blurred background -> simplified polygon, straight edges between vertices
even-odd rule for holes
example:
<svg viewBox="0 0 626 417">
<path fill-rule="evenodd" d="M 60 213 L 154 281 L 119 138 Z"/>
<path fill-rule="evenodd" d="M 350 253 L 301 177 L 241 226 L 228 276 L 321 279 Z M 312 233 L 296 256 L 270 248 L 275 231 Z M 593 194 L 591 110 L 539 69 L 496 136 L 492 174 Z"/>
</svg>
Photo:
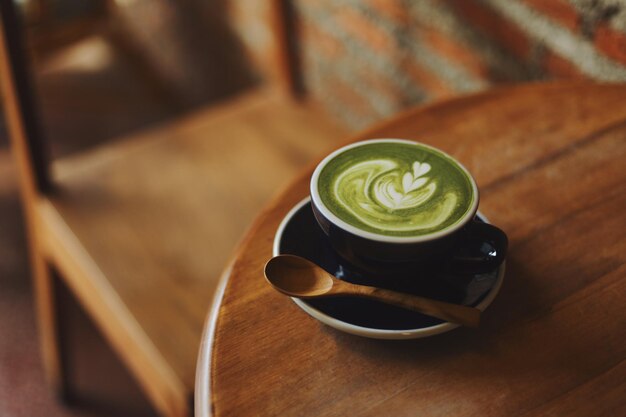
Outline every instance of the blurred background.
<svg viewBox="0 0 626 417">
<path fill-rule="evenodd" d="M 288 33 L 289 46 L 295 53 L 298 78 L 294 82 L 311 99 L 317 101 L 340 124 L 352 132 L 392 116 L 408 107 L 456 95 L 514 83 L 567 79 L 626 82 L 626 0 L 290 0 Z M 173 119 L 201 107 L 216 106 L 242 92 L 269 84 L 281 76 L 270 31 L 272 17 L 268 1 L 232 0 L 18 0 L 27 30 L 29 51 L 46 133 L 53 157 L 68 155 Z M 155 415 L 137 386 L 78 307 L 67 310 L 69 340 L 73 345 L 73 407 L 64 407 L 46 387 L 40 364 L 23 225 L 14 166 L 3 120 L 0 116 L 0 416 L 43 416 Z"/>
</svg>

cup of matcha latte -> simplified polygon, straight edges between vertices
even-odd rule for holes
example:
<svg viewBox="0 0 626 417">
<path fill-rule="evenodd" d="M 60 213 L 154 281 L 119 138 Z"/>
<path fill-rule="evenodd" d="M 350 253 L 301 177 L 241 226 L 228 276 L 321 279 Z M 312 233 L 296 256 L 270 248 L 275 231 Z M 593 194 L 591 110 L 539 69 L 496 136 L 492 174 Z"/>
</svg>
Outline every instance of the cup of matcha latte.
<svg viewBox="0 0 626 417">
<path fill-rule="evenodd" d="M 475 219 L 479 200 L 477 185 L 469 172 L 455 159 L 439 150 L 417 142 L 399 139 L 374 139 L 351 144 L 339 149 L 327 156 L 316 168 L 311 179 L 311 200 L 315 218 L 339 255 L 359 267 L 377 272 L 410 266 L 430 266 L 447 269 L 453 272 L 474 274 L 491 271 L 503 261 L 507 247 L 507 236 L 497 227 Z"/>
</svg>

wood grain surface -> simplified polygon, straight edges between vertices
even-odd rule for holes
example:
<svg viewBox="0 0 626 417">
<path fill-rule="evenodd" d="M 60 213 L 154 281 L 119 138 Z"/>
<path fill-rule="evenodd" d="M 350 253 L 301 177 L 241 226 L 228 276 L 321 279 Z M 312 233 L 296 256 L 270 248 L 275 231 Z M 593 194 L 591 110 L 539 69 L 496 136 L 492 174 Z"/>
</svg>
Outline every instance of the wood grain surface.
<svg viewBox="0 0 626 417">
<path fill-rule="evenodd" d="M 500 294 L 484 314 L 480 329 L 459 329 L 432 338 L 409 341 L 372 340 L 341 333 L 314 320 L 264 282 L 262 270 L 271 253 L 272 240 L 280 220 L 294 204 L 307 195 L 311 168 L 302 174 L 262 212 L 237 253 L 222 283 L 223 294 L 208 319 L 198 369 L 196 392 L 196 417 L 217 416 L 455 416 L 624 415 L 626 411 L 626 315 L 624 310 L 626 289 L 626 169 L 626 85 L 558 84 L 535 84 L 499 89 L 415 109 L 351 139 L 394 137 L 414 139 L 439 147 L 458 158 L 474 174 L 481 192 L 480 209 L 509 234 L 510 246 L 505 281 Z"/>
</svg>

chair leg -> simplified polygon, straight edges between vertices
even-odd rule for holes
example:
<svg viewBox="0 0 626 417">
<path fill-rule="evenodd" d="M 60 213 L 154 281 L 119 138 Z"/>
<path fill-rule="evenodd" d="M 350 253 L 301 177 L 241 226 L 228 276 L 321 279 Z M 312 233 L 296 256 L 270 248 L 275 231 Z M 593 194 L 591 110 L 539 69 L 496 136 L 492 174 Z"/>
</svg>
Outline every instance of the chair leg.
<svg viewBox="0 0 626 417">
<path fill-rule="evenodd" d="M 58 295 L 54 280 L 57 279 L 50 265 L 37 250 L 33 250 L 32 261 L 34 284 L 34 293 L 42 359 L 44 371 L 48 383 L 61 400 L 65 402 L 68 398 L 67 376 L 64 367 L 61 345 L 58 311 Z"/>
</svg>

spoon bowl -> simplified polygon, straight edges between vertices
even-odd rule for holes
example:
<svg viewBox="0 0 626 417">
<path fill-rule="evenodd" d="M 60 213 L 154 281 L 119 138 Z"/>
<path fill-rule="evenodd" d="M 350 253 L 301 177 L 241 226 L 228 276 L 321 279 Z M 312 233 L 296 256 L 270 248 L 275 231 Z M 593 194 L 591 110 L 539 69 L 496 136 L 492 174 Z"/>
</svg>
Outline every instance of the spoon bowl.
<svg viewBox="0 0 626 417">
<path fill-rule="evenodd" d="M 369 298 L 419 312 L 437 318 L 471 327 L 477 327 L 480 320 L 481 311 L 476 308 L 453 304 L 389 290 L 373 287 L 354 284 L 338 279 L 311 261 L 295 255 L 279 255 L 269 260 L 265 267 L 265 278 L 273 288 L 286 295 L 303 299 L 320 297 L 339 296 L 353 296 Z"/>
<path fill-rule="evenodd" d="M 281 255 L 271 259 L 265 266 L 265 276 L 268 282 L 278 291 L 290 296 L 300 298 L 312 298 L 326 294 L 332 289 L 334 284 L 332 276 L 318 266 L 303 258 L 291 255 Z"/>
</svg>

